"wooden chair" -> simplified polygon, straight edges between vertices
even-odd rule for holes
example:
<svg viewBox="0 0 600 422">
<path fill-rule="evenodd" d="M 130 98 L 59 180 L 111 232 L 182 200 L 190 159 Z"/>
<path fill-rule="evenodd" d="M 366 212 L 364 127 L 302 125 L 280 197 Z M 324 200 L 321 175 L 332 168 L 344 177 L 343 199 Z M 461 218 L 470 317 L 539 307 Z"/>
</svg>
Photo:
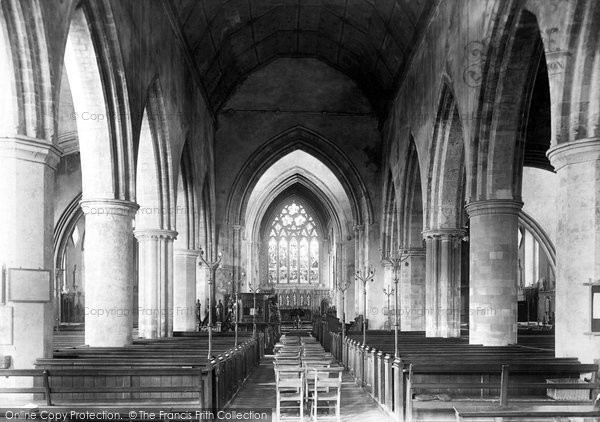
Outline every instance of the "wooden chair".
<svg viewBox="0 0 600 422">
<path fill-rule="evenodd" d="M 319 403 L 326 403 L 322 408 L 335 409 L 335 417 L 338 422 L 341 420 L 341 392 L 343 369 L 341 366 L 336 368 L 310 368 L 310 375 L 314 380 L 314 384 L 312 393 L 312 403 L 311 416 L 317 422 L 318 414 Z"/>
<path fill-rule="evenodd" d="M 291 368 L 275 368 L 276 380 L 276 414 L 277 420 L 281 420 L 281 409 L 293 409 L 298 408 L 300 419 L 303 420 L 304 416 L 304 397 L 305 375 L 305 369 L 301 367 Z"/>
<path fill-rule="evenodd" d="M 299 337 L 282 337 L 280 340 L 281 342 L 284 346 L 289 345 L 300 345 L 300 341 Z"/>
<path fill-rule="evenodd" d="M 280 353 L 275 356 L 275 359 L 276 361 L 289 359 L 299 360 L 301 357 L 300 351 L 295 353 Z"/>
<path fill-rule="evenodd" d="M 305 382 L 305 395 L 308 400 L 308 398 L 310 393 L 314 391 L 314 377 L 312 376 L 313 370 L 320 369 L 326 369 L 331 367 L 331 362 L 322 361 L 318 360 L 308 360 L 302 359 L 302 367 L 305 368 L 306 373 Z"/>
<path fill-rule="evenodd" d="M 299 360 L 285 360 L 283 361 L 277 361 L 273 364 L 275 369 L 280 368 L 300 368 L 301 366 L 301 361 Z"/>
</svg>

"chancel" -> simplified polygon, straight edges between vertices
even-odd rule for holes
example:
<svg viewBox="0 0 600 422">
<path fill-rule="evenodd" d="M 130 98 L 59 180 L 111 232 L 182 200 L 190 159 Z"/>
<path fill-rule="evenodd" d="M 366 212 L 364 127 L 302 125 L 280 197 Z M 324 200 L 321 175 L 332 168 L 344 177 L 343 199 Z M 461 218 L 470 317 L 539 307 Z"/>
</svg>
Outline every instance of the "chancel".
<svg viewBox="0 0 600 422">
<path fill-rule="evenodd" d="M 433 420 L 600 420 L 600 1 L 589 0 L 0 0 L 0 418 L 40 418 L 42 414 L 66 412 L 68 420 L 97 419 L 207 420 L 223 414 L 265 418 L 420 421 Z"/>
</svg>

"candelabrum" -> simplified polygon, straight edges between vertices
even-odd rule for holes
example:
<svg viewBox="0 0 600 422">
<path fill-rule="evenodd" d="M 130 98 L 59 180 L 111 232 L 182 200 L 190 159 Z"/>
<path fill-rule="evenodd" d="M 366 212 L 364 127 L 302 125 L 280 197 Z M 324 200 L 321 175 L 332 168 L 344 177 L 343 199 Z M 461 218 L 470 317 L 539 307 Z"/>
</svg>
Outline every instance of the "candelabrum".
<svg viewBox="0 0 600 422">
<path fill-rule="evenodd" d="M 260 292 L 260 288 L 258 286 L 254 288 L 250 286 L 250 282 L 248 282 L 248 287 L 250 292 L 253 293 L 253 337 L 257 336 L 256 315 L 257 311 L 256 306 L 256 294 Z"/>
<path fill-rule="evenodd" d="M 375 273 L 373 269 L 369 269 L 365 268 L 364 270 L 360 270 L 356 271 L 355 279 L 363 283 L 363 344 L 366 344 L 366 323 L 367 317 L 366 319 L 367 313 L 367 283 L 373 281 L 374 273 Z"/>
<path fill-rule="evenodd" d="M 344 358 L 345 342 L 345 293 L 348 288 L 350 284 L 347 280 L 343 285 L 341 283 L 337 283 L 336 286 L 337 290 L 341 293 L 342 297 L 341 302 L 341 334 L 342 354 L 341 358 L 343 364 L 345 362 Z"/>
<path fill-rule="evenodd" d="M 213 315 L 213 308 L 215 300 L 215 291 L 214 286 L 216 275 L 216 270 L 219 266 L 221 262 L 223 253 L 219 252 L 216 260 L 210 261 L 207 260 L 204 255 L 204 251 L 200 248 L 200 259 L 201 261 L 199 265 L 205 265 L 209 271 L 209 277 L 208 281 L 209 287 L 209 302 L 208 313 L 209 317 L 208 326 L 208 340 L 209 344 L 208 349 L 208 360 L 210 361 L 212 358 L 212 343 Z M 209 252 L 212 254 L 212 251 Z"/>
<path fill-rule="evenodd" d="M 239 312 L 239 301 L 238 296 L 240 288 L 242 281 L 246 276 L 244 272 L 241 272 L 237 281 L 234 281 L 234 273 L 230 271 L 228 275 L 230 279 L 229 283 L 232 287 L 232 295 L 234 299 L 234 305 L 232 308 L 232 316 L 234 319 L 235 343 L 236 348 L 238 344 L 238 334 Z"/>
<path fill-rule="evenodd" d="M 387 296 L 387 303 L 388 323 L 388 330 L 391 330 L 391 320 L 390 315 L 391 317 L 390 310 L 390 296 L 394 294 L 396 289 L 392 288 L 390 289 L 388 286 L 388 289 L 384 288 L 382 289 L 384 294 Z"/>
<path fill-rule="evenodd" d="M 394 328 L 395 340 L 395 357 L 398 358 L 398 342 L 399 320 L 398 314 L 399 314 L 398 300 L 399 288 L 398 286 L 400 269 L 402 265 L 406 266 L 410 265 L 407 261 L 411 254 L 411 250 L 407 248 L 399 248 L 398 250 L 386 253 L 382 253 L 382 262 L 391 266 L 393 273 L 393 280 L 395 287 L 393 290 L 395 294 L 395 306 L 394 310 L 395 320 Z"/>
</svg>

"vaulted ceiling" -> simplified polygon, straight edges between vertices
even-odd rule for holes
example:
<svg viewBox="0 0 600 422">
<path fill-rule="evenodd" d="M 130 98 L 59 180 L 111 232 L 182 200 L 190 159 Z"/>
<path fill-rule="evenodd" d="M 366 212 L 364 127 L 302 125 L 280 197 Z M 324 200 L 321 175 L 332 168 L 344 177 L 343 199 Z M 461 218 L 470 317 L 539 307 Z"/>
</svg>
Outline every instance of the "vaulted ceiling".
<svg viewBox="0 0 600 422">
<path fill-rule="evenodd" d="M 256 69 L 276 58 L 283 57 L 315 57 L 343 72 L 356 81 L 377 111 L 382 111 L 391 97 L 395 82 L 401 72 L 417 36 L 417 29 L 428 15 L 434 0 L 171 0 L 171 5 L 203 83 L 212 107 L 217 111 L 241 81 Z"/>
</svg>

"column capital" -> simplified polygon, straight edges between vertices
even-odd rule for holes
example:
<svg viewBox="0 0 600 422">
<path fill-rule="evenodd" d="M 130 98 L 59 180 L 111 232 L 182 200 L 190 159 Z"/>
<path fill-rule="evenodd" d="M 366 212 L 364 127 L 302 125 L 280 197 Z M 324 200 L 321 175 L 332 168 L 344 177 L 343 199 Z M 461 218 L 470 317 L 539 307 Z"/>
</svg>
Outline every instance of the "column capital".
<svg viewBox="0 0 600 422">
<path fill-rule="evenodd" d="M 157 239 L 161 238 L 170 240 L 174 240 L 177 236 L 178 232 L 172 230 L 158 229 L 139 229 L 134 231 L 134 235 L 138 240 L 142 240 L 154 238 Z"/>
<path fill-rule="evenodd" d="M 474 201 L 465 206 L 466 211 L 470 217 L 485 215 L 495 215 L 499 214 L 518 215 L 523 206 L 524 202 L 510 199 L 490 199 L 486 200 Z"/>
<path fill-rule="evenodd" d="M 363 225 L 365 224 L 356 224 L 354 225 L 353 226 L 353 230 L 356 232 L 360 232 L 364 231 L 365 226 Z"/>
<path fill-rule="evenodd" d="M 127 216 L 133 218 L 139 207 L 139 205 L 133 202 L 124 200 L 104 198 L 100 199 L 90 198 L 85 198 L 80 201 L 80 206 L 85 215 L 114 215 Z"/>
<path fill-rule="evenodd" d="M 199 250 L 189 249 L 179 249 L 177 248 L 173 250 L 174 256 L 180 256 L 193 258 L 197 258 L 199 255 Z"/>
<path fill-rule="evenodd" d="M 60 160 L 61 152 L 59 148 L 54 145 L 49 141 L 45 139 L 33 138 L 22 135 L 15 135 L 10 137 L 0 137 L 0 157 L 12 158 L 47 165 L 54 170 L 56 169 Z"/>
<path fill-rule="evenodd" d="M 421 256 L 426 256 L 426 248 L 422 247 L 413 247 L 409 248 L 411 259 L 412 257 Z"/>
<path fill-rule="evenodd" d="M 461 228 L 439 228 L 435 229 L 429 229 L 422 231 L 422 235 L 424 239 L 437 237 L 444 238 L 453 238 L 462 239 L 466 234 L 466 230 Z"/>
<path fill-rule="evenodd" d="M 600 160 L 600 138 L 596 137 L 594 138 L 585 138 L 570 142 L 564 143 L 550 149 L 547 153 L 549 159 L 556 171 L 567 165 Z"/>
<path fill-rule="evenodd" d="M 234 232 L 235 232 L 239 233 L 243 227 L 244 226 L 237 224 L 233 224 L 235 225 L 231 225 L 232 228 Z"/>
</svg>

